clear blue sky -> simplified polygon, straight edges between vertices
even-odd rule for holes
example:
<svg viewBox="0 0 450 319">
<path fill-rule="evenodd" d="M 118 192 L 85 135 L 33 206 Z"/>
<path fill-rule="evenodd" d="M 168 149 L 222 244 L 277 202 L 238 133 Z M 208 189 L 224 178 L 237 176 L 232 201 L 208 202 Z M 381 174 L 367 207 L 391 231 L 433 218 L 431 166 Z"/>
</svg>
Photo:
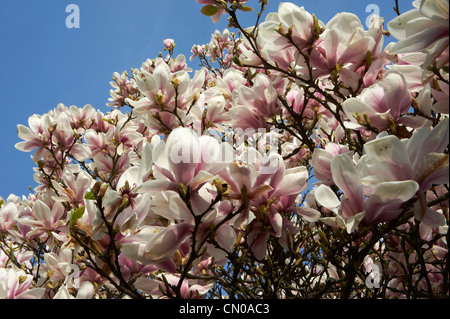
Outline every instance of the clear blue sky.
<svg viewBox="0 0 450 319">
<path fill-rule="evenodd" d="M 1 91 L 0 108 L 1 112 L 0 133 L 0 196 L 6 199 L 10 193 L 20 196 L 29 194 L 29 186 L 34 187 L 31 153 L 26 153 L 16 150 L 14 146 L 19 140 L 16 130 L 17 123 L 27 125 L 29 115 L 46 113 L 60 103 L 82 107 L 87 103 L 106 113 L 112 73 L 140 67 L 145 59 L 156 57 L 162 49 L 162 41 L 166 38 L 173 38 L 177 45 L 175 54 L 183 54 L 189 59 L 192 44 L 207 44 L 215 29 L 222 30 L 227 26 L 225 17 L 217 24 L 213 24 L 210 19 L 200 14 L 201 5 L 194 0 L 54 0 L 0 0 L 0 85 Z M 382 16 L 388 21 L 396 15 L 392 8 L 395 0 L 293 0 L 296 5 L 303 6 L 325 23 L 337 13 L 344 11 L 356 13 L 363 23 L 369 14 L 366 9 L 369 4 L 378 4 Z M 77 4 L 80 10 L 80 29 L 70 29 L 66 28 L 66 7 L 70 4 Z M 243 25 L 250 26 L 255 16 L 248 13 L 242 16 Z M 269 0 L 268 12 L 277 11 L 280 0 Z M 400 10 L 404 12 L 412 8 L 409 0 L 402 0 Z M 259 3 L 255 0 L 249 0 L 248 5 L 258 9 Z M 198 64 L 195 60 L 188 65 L 195 70 L 199 68 Z"/>
</svg>

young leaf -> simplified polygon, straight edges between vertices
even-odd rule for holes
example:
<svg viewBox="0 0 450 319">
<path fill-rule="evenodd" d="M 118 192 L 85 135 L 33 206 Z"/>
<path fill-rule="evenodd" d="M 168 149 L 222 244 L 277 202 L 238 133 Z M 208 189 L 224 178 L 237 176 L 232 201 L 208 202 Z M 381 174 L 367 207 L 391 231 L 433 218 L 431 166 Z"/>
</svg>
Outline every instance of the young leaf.
<svg viewBox="0 0 450 319">
<path fill-rule="evenodd" d="M 92 200 L 96 200 L 96 198 L 93 192 L 89 191 L 85 193 L 84 199 Z"/>
<path fill-rule="evenodd" d="M 219 12 L 220 8 L 217 7 L 212 5 L 206 5 L 201 9 L 201 13 L 207 16 L 212 16 Z"/>
<path fill-rule="evenodd" d="M 73 227 L 78 219 L 80 219 L 83 215 L 85 211 L 85 207 L 84 205 L 72 211 L 70 218 L 70 226 Z"/>
</svg>

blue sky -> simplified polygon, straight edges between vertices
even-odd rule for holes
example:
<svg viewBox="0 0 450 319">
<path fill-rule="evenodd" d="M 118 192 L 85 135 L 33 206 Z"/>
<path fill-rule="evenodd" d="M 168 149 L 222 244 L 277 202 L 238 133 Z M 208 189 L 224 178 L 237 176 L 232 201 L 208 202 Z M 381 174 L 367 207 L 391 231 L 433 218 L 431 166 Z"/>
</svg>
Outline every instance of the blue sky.
<svg viewBox="0 0 450 319">
<path fill-rule="evenodd" d="M 2 95 L 0 102 L 1 117 L 0 132 L 0 196 L 6 199 L 9 194 L 28 195 L 30 185 L 33 189 L 36 185 L 33 179 L 33 163 L 29 153 L 18 151 L 14 146 L 19 140 L 16 129 L 17 124 L 27 125 L 29 116 L 33 114 L 43 114 L 56 107 L 58 103 L 83 107 L 86 103 L 106 113 L 112 73 L 140 67 L 145 59 L 156 57 L 162 49 L 162 40 L 173 37 L 177 45 L 175 54 L 183 54 L 189 59 L 192 44 L 207 44 L 214 30 L 222 30 L 227 26 L 225 17 L 217 24 L 213 24 L 210 19 L 200 13 L 201 5 L 194 0 L 68 0 L 0 0 L 0 84 Z M 371 12 L 366 12 L 367 5 L 374 4 L 379 7 L 381 15 L 388 21 L 396 15 L 393 10 L 394 0 L 294 0 L 295 5 L 303 6 L 325 23 L 337 13 L 345 11 L 357 14 L 363 23 Z M 70 4 L 77 4 L 80 10 L 80 29 L 70 29 L 66 28 L 66 7 Z M 241 14 L 243 25 L 250 26 L 256 17 L 253 13 Z M 277 11 L 280 0 L 269 0 L 268 12 Z M 401 12 L 411 9 L 410 1 L 402 1 Z M 255 0 L 249 0 L 248 5 L 258 9 L 259 3 Z M 188 64 L 195 70 L 199 68 L 196 60 Z"/>
</svg>

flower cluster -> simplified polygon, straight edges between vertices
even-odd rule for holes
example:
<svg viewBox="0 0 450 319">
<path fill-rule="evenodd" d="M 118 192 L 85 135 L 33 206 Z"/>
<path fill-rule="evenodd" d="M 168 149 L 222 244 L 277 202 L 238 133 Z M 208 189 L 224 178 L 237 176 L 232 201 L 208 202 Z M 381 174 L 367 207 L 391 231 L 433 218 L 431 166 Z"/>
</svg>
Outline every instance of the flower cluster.
<svg viewBox="0 0 450 319">
<path fill-rule="evenodd" d="M 199 58 L 202 68 L 192 73 L 183 55 L 173 56 L 176 45 L 172 39 L 163 40 L 168 56 L 149 59 L 131 72 L 114 73 L 108 113 L 87 105 L 82 108 L 60 104 L 46 114 L 30 116 L 28 126 L 18 125 L 19 150 L 32 153 L 37 186 L 29 197 L 0 199 L 0 298 L 197 298 L 229 296 L 247 298 L 290 298 L 427 297 L 448 295 L 448 233 L 449 97 L 448 1 L 432 0 L 414 1 L 415 8 L 393 19 L 384 31 L 384 19 L 374 15 L 367 31 L 353 13 L 339 13 L 326 23 L 293 3 L 280 3 L 277 13 L 269 13 L 265 20 L 248 29 L 241 26 L 235 12 L 252 10 L 242 1 L 196 0 L 204 6 L 201 12 L 216 21 L 225 13 L 236 32 L 215 31 L 209 44 L 193 46 L 191 60 Z M 384 288 L 377 290 L 367 283 L 375 268 Z M 260 17 L 268 1 L 261 1 Z M 385 38 L 399 40 L 385 45 Z"/>
</svg>

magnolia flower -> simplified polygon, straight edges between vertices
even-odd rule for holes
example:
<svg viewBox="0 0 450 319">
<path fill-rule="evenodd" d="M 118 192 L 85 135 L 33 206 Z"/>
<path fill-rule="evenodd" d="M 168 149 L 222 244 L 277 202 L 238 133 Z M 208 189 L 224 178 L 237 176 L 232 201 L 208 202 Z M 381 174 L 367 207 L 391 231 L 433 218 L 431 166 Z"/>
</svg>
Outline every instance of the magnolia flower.
<svg viewBox="0 0 450 319">
<path fill-rule="evenodd" d="M 181 223 L 165 227 L 147 226 L 142 228 L 135 234 L 129 236 L 121 241 L 122 247 L 121 251 L 128 259 L 136 261 L 143 265 L 154 264 L 160 269 L 171 272 L 175 272 L 175 265 L 172 258 L 182 243 L 192 234 L 193 226 L 187 223 Z"/>
<path fill-rule="evenodd" d="M 173 49 L 175 47 L 175 43 L 173 39 L 168 38 L 164 40 L 163 41 L 164 47 L 167 49 Z"/>
<path fill-rule="evenodd" d="M 313 16 L 302 7 L 299 7 L 292 3 L 282 2 L 278 8 L 278 13 L 269 13 L 264 22 L 259 25 L 259 37 L 270 46 L 280 50 L 293 45 L 289 41 L 285 34 L 291 30 L 293 31 L 291 36 L 293 43 L 301 48 L 304 48 L 313 41 L 316 35 Z"/>
<path fill-rule="evenodd" d="M 221 147 L 215 138 L 208 136 L 197 137 L 195 133 L 190 129 L 181 127 L 173 130 L 167 139 L 166 143 L 160 141 L 154 148 L 153 153 L 153 157 L 156 170 L 162 178 L 148 181 L 143 183 L 138 192 L 143 193 L 153 191 L 168 190 L 177 191 L 180 183 L 194 191 L 206 182 L 212 180 L 214 175 L 207 171 L 219 161 L 221 153 Z"/>
<path fill-rule="evenodd" d="M 70 294 L 66 286 L 62 284 L 58 291 L 54 296 L 53 299 L 92 299 L 92 298 L 94 294 L 94 286 L 92 283 L 88 282 L 84 282 L 78 290 L 75 298 L 72 294 Z"/>
<path fill-rule="evenodd" d="M 75 172 L 70 169 L 66 167 L 62 174 L 62 185 L 57 182 L 52 180 L 52 185 L 55 191 L 56 191 L 56 195 L 51 197 L 54 201 L 63 203 L 66 202 L 76 205 L 83 203 L 84 196 L 87 190 L 89 190 L 93 183 L 91 176 L 86 172 L 78 168 Z"/>
<path fill-rule="evenodd" d="M 321 36 L 318 42 L 311 53 L 311 63 L 316 68 L 314 78 L 329 74 L 331 70 L 336 70 L 345 84 L 350 85 L 356 89 L 359 78 L 355 71 L 356 67 L 352 70 L 348 64 L 354 64 L 358 67 L 366 60 L 367 52 L 374 49 L 376 43 L 373 37 L 369 36 L 363 32 L 362 24 L 356 15 L 348 13 L 342 13 L 335 16 L 326 26 L 326 30 Z"/>
<path fill-rule="evenodd" d="M 387 181 L 415 180 L 420 185 L 418 196 L 420 205 L 416 206 L 415 212 L 415 216 L 418 220 L 422 220 L 426 214 L 430 214 L 429 220 L 442 220 L 433 209 L 427 207 L 423 193 L 429 189 L 433 184 L 443 184 L 448 183 L 449 155 L 442 152 L 447 148 L 449 137 L 448 131 L 449 127 L 449 119 L 444 117 L 443 121 L 431 130 L 428 128 L 423 128 L 416 130 L 410 139 L 406 141 L 401 141 L 395 136 L 379 136 L 376 140 L 366 143 L 364 148 L 366 153 L 359 161 L 359 171 L 363 177 L 362 182 L 369 187 L 377 186 L 380 183 Z"/>
<path fill-rule="evenodd" d="M 50 138 L 50 134 L 48 128 L 52 127 L 50 126 L 51 119 L 48 114 L 41 116 L 37 114 L 30 116 L 28 120 L 29 128 L 23 125 L 19 124 L 17 127 L 17 131 L 18 137 L 24 140 L 24 141 L 15 144 L 15 146 L 19 151 L 29 152 L 37 148 L 33 156 L 33 161 L 36 162 L 40 159 L 47 150 L 45 148 L 51 143 Z"/>
<path fill-rule="evenodd" d="M 62 217 L 66 214 L 66 210 L 62 204 L 58 202 L 54 203 L 51 209 L 48 205 L 41 200 L 36 200 L 33 204 L 32 209 L 33 217 L 23 217 L 18 219 L 19 223 L 32 227 L 32 229 L 26 234 L 28 238 L 29 237 L 39 236 L 41 235 L 46 236 L 50 235 L 58 240 L 62 241 L 66 241 L 67 239 L 65 235 L 61 235 L 56 232 L 60 229 L 66 227 L 66 223 Z"/>
<path fill-rule="evenodd" d="M 449 4 L 448 0 L 417 0 L 412 3 L 417 8 L 406 12 L 395 18 L 388 24 L 388 30 L 396 39 L 401 40 L 392 47 L 392 52 L 396 53 L 425 52 L 427 56 L 423 64 L 425 68 L 431 64 L 442 54 L 449 44 Z M 448 52 L 445 60 L 448 64 Z"/>
<path fill-rule="evenodd" d="M 18 212 L 16 204 L 12 203 L 8 203 L 5 205 L 0 207 L 0 233 L 9 231 L 13 226 L 15 222 Z"/>
<path fill-rule="evenodd" d="M 174 287 L 178 286 L 180 279 L 181 278 L 177 275 L 166 274 L 164 282 L 162 279 L 152 279 L 140 277 L 136 282 L 136 287 L 146 293 L 152 296 L 152 298 L 157 298 L 161 297 L 161 292 L 165 293 L 174 294 L 169 288 L 165 286 L 165 282 Z M 213 283 L 208 284 L 206 285 L 197 280 L 184 280 L 181 285 L 180 294 L 182 299 L 195 299 L 206 294 L 213 286 Z"/>
<path fill-rule="evenodd" d="M 352 233 L 363 219 L 366 224 L 370 225 L 392 220 L 398 217 L 402 211 L 401 205 L 413 197 L 419 188 L 418 184 L 413 180 L 385 182 L 377 184 L 371 191 L 366 200 L 366 194 L 357 169 L 352 159 L 347 154 L 342 154 L 334 157 L 331 163 L 331 170 L 334 183 L 342 190 L 343 194 L 340 200 L 329 186 L 321 185 L 315 189 L 314 195 L 319 204 L 335 213 L 337 217 L 327 217 L 320 219 L 325 223 L 333 226 L 337 226 L 346 228 L 348 233 Z"/>
<path fill-rule="evenodd" d="M 327 143 L 324 149 L 318 148 L 314 150 L 311 161 L 311 165 L 314 169 L 315 177 L 323 183 L 323 184 L 330 185 L 333 183 L 332 179 L 331 166 L 331 162 L 334 156 L 350 152 L 347 147 L 339 144 L 333 143 Z"/>
<path fill-rule="evenodd" d="M 0 299 L 41 299 L 45 292 L 45 288 L 31 288 L 33 283 L 33 275 L 28 275 L 22 270 L 17 270 L 10 268 L 0 268 Z"/>
<path fill-rule="evenodd" d="M 346 115 L 350 122 L 346 122 L 347 128 L 360 129 L 364 128 L 365 123 L 382 131 L 387 129 L 391 126 L 391 121 L 396 124 L 415 124 L 414 127 L 419 127 L 425 124 L 421 117 L 416 124 L 410 117 L 401 117 L 408 111 L 411 106 L 411 96 L 406 86 L 406 82 L 402 74 L 393 70 L 388 72 L 381 82 L 379 82 L 368 88 L 364 89 L 357 98 L 351 98 L 344 101 L 342 105 Z"/>
</svg>

